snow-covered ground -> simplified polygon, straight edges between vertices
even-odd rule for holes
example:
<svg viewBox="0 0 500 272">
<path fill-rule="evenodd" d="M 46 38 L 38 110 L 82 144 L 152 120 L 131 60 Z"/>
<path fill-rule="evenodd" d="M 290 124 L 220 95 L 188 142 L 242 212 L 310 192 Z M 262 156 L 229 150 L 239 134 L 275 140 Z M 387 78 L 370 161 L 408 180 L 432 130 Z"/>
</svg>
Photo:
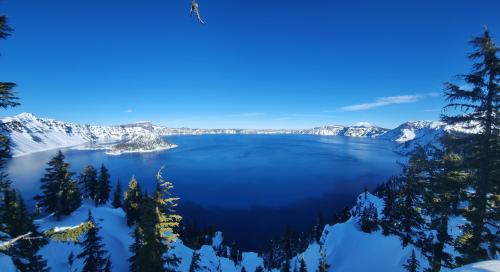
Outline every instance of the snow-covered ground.
<svg viewBox="0 0 500 272">
<path fill-rule="evenodd" d="M 414 249 L 422 267 L 427 267 L 427 260 L 421 255 L 419 250 L 411 245 L 403 248 L 400 239 L 395 235 L 383 236 L 380 230 L 369 234 L 361 231 L 358 224 L 358 217 L 354 216 L 346 222 L 332 226 L 328 225 L 324 228 L 320 243 L 313 243 L 303 252 L 291 260 L 292 269 L 300 265 L 300 261 L 303 256 L 309 271 L 316 271 L 319 263 L 321 246 L 326 254 L 326 261 L 329 266 L 329 271 L 338 272 L 374 271 L 395 272 L 401 272 L 405 271 L 403 267 Z M 133 241 L 131 237 L 132 229 L 126 225 L 125 215 L 122 209 L 115 209 L 110 206 L 95 207 L 91 201 L 85 201 L 83 205 L 70 216 L 66 217 L 59 221 L 50 216 L 36 221 L 42 230 L 47 230 L 53 228 L 63 229 L 76 226 L 86 221 L 89 209 L 102 230 L 98 232 L 103 238 L 106 250 L 110 253 L 114 271 L 128 271 L 128 259 L 131 255 L 129 247 Z M 223 233 L 217 232 L 214 236 L 210 245 L 203 245 L 197 252 L 201 256 L 200 263 L 201 271 L 210 271 L 239 272 L 244 266 L 246 271 L 254 271 L 259 266 L 263 266 L 263 259 L 253 252 L 244 252 L 240 265 L 227 258 L 216 256 L 217 249 L 223 242 Z M 52 241 L 40 251 L 54 272 L 69 271 L 69 266 L 67 260 L 68 256 L 72 251 L 76 256 L 83 249 L 78 245 L 73 243 Z M 187 272 L 190 266 L 193 250 L 185 246 L 179 238 L 173 245 L 169 253 L 178 257 L 181 262 L 176 271 Z M 465 266 L 454 270 L 445 269 L 441 271 L 474 272 L 487 272 L 500 271 L 500 261 L 493 260 Z M 362 207 L 373 203 L 381 216 L 384 204 L 382 200 L 368 193 L 365 197 L 362 193 L 358 198 L 358 206 Z M 5 272 L 15 271 L 10 258 L 0 253 L 0 266 Z M 73 265 L 79 271 L 82 266 L 82 260 L 76 259 Z M 458 224 L 463 221 L 457 220 L 450 220 Z M 452 231 L 452 235 L 458 235 L 457 231 Z"/>
</svg>

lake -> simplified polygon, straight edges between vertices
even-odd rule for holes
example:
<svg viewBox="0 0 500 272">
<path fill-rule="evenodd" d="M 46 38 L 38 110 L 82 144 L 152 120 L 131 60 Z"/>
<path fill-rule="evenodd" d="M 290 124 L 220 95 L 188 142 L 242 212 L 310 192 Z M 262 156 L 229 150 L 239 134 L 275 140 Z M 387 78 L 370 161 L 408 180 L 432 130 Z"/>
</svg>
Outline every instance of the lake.
<svg viewBox="0 0 500 272">
<path fill-rule="evenodd" d="M 401 172 L 397 162 L 405 159 L 392 151 L 395 144 L 384 140 L 355 138 L 335 136 L 295 135 L 201 135 L 197 136 L 169 136 L 168 140 L 179 146 L 165 152 L 134 154 L 126 154 L 118 156 L 107 155 L 102 151 L 63 149 L 64 153 L 74 172 L 79 173 L 87 163 L 97 167 L 104 163 L 109 169 L 114 184 L 119 178 L 124 188 L 134 174 L 144 190 L 153 191 L 155 182 L 155 175 L 160 167 L 165 166 L 164 177 L 173 182 L 175 186 L 173 193 L 181 198 L 180 213 L 189 220 L 196 220 L 199 225 L 212 225 L 222 230 L 227 238 L 237 242 L 242 248 L 253 249 L 262 246 L 262 242 L 281 232 L 287 224 L 299 230 L 310 227 L 320 213 L 327 217 L 343 207 L 352 205 L 355 196 L 366 187 L 372 189 L 379 183 Z M 47 163 L 56 151 L 52 150 L 15 158 L 9 163 L 8 171 L 16 187 L 28 201 L 39 191 L 39 180 L 42 176 Z"/>
</svg>

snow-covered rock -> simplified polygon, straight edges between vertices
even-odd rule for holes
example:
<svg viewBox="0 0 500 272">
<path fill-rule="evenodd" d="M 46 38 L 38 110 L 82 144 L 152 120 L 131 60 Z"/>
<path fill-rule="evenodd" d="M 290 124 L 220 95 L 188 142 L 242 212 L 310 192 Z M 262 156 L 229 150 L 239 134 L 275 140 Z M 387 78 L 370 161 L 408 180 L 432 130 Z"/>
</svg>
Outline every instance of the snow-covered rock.
<svg viewBox="0 0 500 272">
<path fill-rule="evenodd" d="M 452 270 L 454 272 L 496 272 L 500 271 L 500 261 L 498 260 L 492 260 L 488 261 L 485 261 L 472 264 L 468 265 Z"/>
<path fill-rule="evenodd" d="M 174 147 L 159 137 L 152 124 L 145 122 L 135 124 L 118 126 L 102 126 L 82 125 L 64 122 L 51 119 L 37 117 L 29 113 L 22 113 L 13 117 L 7 117 L 0 120 L 1 131 L 10 137 L 13 156 L 19 156 L 46 150 L 90 144 L 117 143 L 125 144 L 115 148 L 111 146 L 112 151 L 117 152 L 125 151 L 129 152 L 134 151 L 133 148 L 137 146 L 137 152 L 154 151 Z"/>
<path fill-rule="evenodd" d="M 112 126 L 104 126 L 82 125 L 64 122 L 51 119 L 37 117 L 29 113 L 22 113 L 13 117 L 6 117 L 0 120 L 0 130 L 11 139 L 12 151 L 14 156 L 20 156 L 35 152 L 67 147 L 78 146 L 84 149 L 105 149 L 110 154 L 119 154 L 133 152 L 147 152 L 165 150 L 176 146 L 165 141 L 161 136 L 172 135 L 232 134 L 307 134 L 311 135 L 377 138 L 388 140 L 401 144 L 397 149 L 402 152 L 410 150 L 418 144 L 437 143 L 439 138 L 446 132 L 455 131 L 469 133 L 473 131 L 462 126 L 448 126 L 440 122 L 430 121 L 423 121 L 407 122 L 391 130 L 372 125 L 366 122 L 358 123 L 352 126 L 333 125 L 318 127 L 310 129 L 197 129 L 185 128 L 170 128 L 154 125 L 149 122 L 142 122 L 128 125 Z"/>
</svg>

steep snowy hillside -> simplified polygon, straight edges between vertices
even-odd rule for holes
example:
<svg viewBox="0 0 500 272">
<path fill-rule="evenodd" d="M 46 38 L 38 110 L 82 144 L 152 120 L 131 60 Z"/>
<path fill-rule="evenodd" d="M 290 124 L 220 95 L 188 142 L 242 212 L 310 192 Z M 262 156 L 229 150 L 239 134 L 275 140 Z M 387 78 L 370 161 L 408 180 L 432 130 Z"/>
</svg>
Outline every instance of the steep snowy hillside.
<svg viewBox="0 0 500 272">
<path fill-rule="evenodd" d="M 119 126 L 99 126 L 83 125 L 68 123 L 51 119 L 37 117 L 29 113 L 24 113 L 11 117 L 3 118 L 0 122 L 0 127 L 5 134 L 10 137 L 11 141 L 13 155 L 18 156 L 36 152 L 58 148 L 76 146 L 86 144 L 119 143 L 123 142 L 128 144 L 121 147 L 126 150 L 131 151 L 133 146 L 138 146 L 142 151 L 147 150 L 152 150 L 163 149 L 171 146 L 160 138 L 155 132 L 152 125 L 147 123 L 143 123 Z M 121 148 L 116 148 L 115 151 Z"/>
<path fill-rule="evenodd" d="M 129 266 L 128 259 L 131 255 L 129 247 L 133 242 L 131 234 L 134 230 L 127 225 L 124 211 L 121 209 L 114 209 L 110 205 L 102 207 L 95 207 L 92 201 L 87 201 L 77 210 L 73 214 L 58 221 L 51 216 L 36 221 L 42 231 L 54 228 L 63 229 L 77 226 L 87 219 L 89 210 L 91 211 L 97 223 L 100 227 L 99 234 L 102 238 L 105 245 L 105 249 L 111 254 L 112 267 L 112 271 L 128 271 Z M 243 266 L 248 271 L 255 271 L 256 267 L 264 265 L 262 259 L 258 257 L 256 253 L 250 252 L 244 252 L 242 256 L 242 261 L 238 264 L 227 258 L 217 256 L 216 252 L 221 243 L 223 238 L 221 233 L 216 233 L 212 245 L 204 245 L 196 252 L 200 254 L 201 259 L 199 264 L 203 271 L 215 271 L 240 272 Z M 68 242 L 61 242 L 51 241 L 48 245 L 42 248 L 39 253 L 48 261 L 48 265 L 54 272 L 71 271 L 81 271 L 82 265 L 82 259 L 76 259 L 71 270 L 68 263 L 68 255 L 72 252 L 77 256 L 82 250 L 82 245 Z M 193 250 L 185 246 L 180 239 L 173 244 L 170 254 L 174 255 L 180 259 L 180 263 L 176 271 L 188 271 L 191 261 Z M 0 271 L 5 272 L 15 271 L 11 261 L 10 257 L 0 254 L 0 263 L 1 267 Z"/>
<path fill-rule="evenodd" d="M 408 151 L 418 144 L 437 143 L 440 136 L 449 131 L 468 132 L 475 132 L 460 126 L 447 126 L 440 122 L 426 121 L 407 122 L 391 130 L 372 125 L 365 122 L 359 123 L 352 126 L 344 126 L 338 125 L 317 127 L 310 129 L 265 129 L 261 130 L 255 129 L 205 129 L 171 128 L 156 126 L 148 122 L 143 122 L 129 125 L 113 126 L 99 126 L 72 124 L 51 119 L 37 117 L 29 113 L 23 113 L 12 117 L 7 117 L 0 120 L 0 128 L 11 140 L 13 156 L 18 156 L 51 149 L 75 146 L 84 146 L 91 149 L 106 149 L 109 154 L 119 154 L 133 152 L 146 152 L 164 150 L 175 146 L 165 141 L 161 136 L 170 135 L 234 134 L 308 134 L 313 135 L 378 138 L 396 142 L 400 144 L 396 150 L 403 152 Z"/>
<path fill-rule="evenodd" d="M 311 244 L 302 254 L 298 254 L 291 262 L 292 268 L 296 267 L 297 270 L 303 255 L 308 271 L 317 271 L 318 266 L 320 259 L 320 251 L 323 247 L 326 257 L 326 263 L 330 266 L 329 271 L 341 272 L 364 271 L 402 272 L 406 271 L 403 266 L 411 255 L 414 249 L 422 269 L 428 267 L 427 259 L 421 254 L 419 249 L 411 245 L 403 248 L 400 238 L 394 235 L 384 236 L 381 230 L 370 233 L 366 233 L 361 230 L 358 222 L 360 213 L 363 208 L 373 204 L 378 211 L 379 221 L 382 217 L 382 213 L 384 205 L 383 200 L 369 193 L 365 194 L 358 195 L 357 204 L 350 212 L 354 215 L 347 222 L 325 227 L 319 244 L 315 243 Z M 496 260 L 470 265 L 454 270 L 444 268 L 440 271 L 457 271 L 464 272 L 481 271 L 486 272 L 500 271 L 500 261 Z M 455 238 L 461 234 L 460 225 L 464 223 L 463 218 L 450 218 L 450 234 Z M 448 248 L 453 257 L 456 253 L 452 249 Z"/>
<path fill-rule="evenodd" d="M 423 269 L 428 266 L 427 262 L 418 249 L 410 245 L 403 248 L 398 236 L 383 236 L 380 230 L 369 234 L 361 231 L 358 222 L 359 217 L 355 215 L 347 222 L 325 227 L 319 244 L 313 243 L 303 252 L 291 260 L 292 271 L 298 271 L 300 260 L 304 258 L 308 271 L 317 271 L 320 260 L 320 250 L 324 250 L 326 262 L 329 266 L 328 271 L 341 272 L 373 271 L 396 272 L 405 272 L 403 265 L 414 250 Z M 113 266 L 112 271 L 128 271 L 128 259 L 131 255 L 129 248 L 133 241 L 130 235 L 134 229 L 127 226 L 125 215 L 122 209 L 115 209 L 108 205 L 95 208 L 92 201 L 87 201 L 71 215 L 58 221 L 51 216 L 36 221 L 41 230 L 72 228 L 86 221 L 89 209 L 101 229 L 99 233 L 103 238 L 106 250 L 110 253 Z M 212 244 L 202 246 L 197 252 L 200 256 L 200 271 L 214 272 L 218 271 L 231 272 L 240 272 L 244 266 L 246 271 L 254 271 L 258 266 L 263 267 L 263 259 L 253 252 L 243 252 L 242 261 L 236 264 L 230 259 L 218 256 L 223 239 L 222 234 L 218 231 L 212 239 Z M 82 251 L 81 245 L 72 243 L 51 241 L 48 245 L 41 249 L 40 252 L 54 272 L 69 271 L 68 256 L 71 252 L 76 255 Z M 178 239 L 173 245 L 169 254 L 180 258 L 180 263 L 176 270 L 180 272 L 188 272 L 193 252 Z M 473 272 L 478 271 L 488 272 L 500 271 L 500 261 L 488 261 L 469 265 L 453 270 L 445 269 L 441 271 Z M 384 201 L 368 193 L 359 195 L 357 205 L 350 211 L 356 214 L 364 207 L 373 203 L 381 217 Z M 15 271 L 10 258 L 0 253 L 0 265 L 2 272 L 8 272 Z M 82 260 L 76 259 L 71 269 L 80 271 L 82 266 Z M 457 227 L 461 220 L 451 220 L 456 224 L 452 227 L 451 235 L 458 235 Z"/>
</svg>

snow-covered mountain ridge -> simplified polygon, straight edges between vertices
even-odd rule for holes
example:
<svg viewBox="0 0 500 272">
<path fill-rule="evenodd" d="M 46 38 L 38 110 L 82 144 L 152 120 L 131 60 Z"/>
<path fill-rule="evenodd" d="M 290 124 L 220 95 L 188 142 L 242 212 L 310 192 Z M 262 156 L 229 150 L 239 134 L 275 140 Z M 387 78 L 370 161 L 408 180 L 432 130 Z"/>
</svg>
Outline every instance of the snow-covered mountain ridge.
<svg viewBox="0 0 500 272">
<path fill-rule="evenodd" d="M 350 126 L 335 125 L 318 127 L 310 129 L 209 129 L 171 128 L 154 125 L 150 122 L 113 126 L 82 125 L 45 118 L 41 118 L 29 113 L 22 113 L 13 117 L 6 117 L 0 120 L 0 126 L 2 133 L 11 139 L 12 151 L 14 157 L 47 150 L 75 146 L 116 143 L 122 143 L 111 149 L 109 145 L 104 148 L 118 154 L 129 152 L 143 152 L 167 149 L 175 146 L 163 140 L 160 136 L 178 135 L 229 134 L 303 134 L 329 136 L 362 137 L 383 139 L 400 143 L 406 143 L 405 147 L 412 146 L 418 143 L 424 144 L 435 141 L 446 131 L 467 131 L 462 128 L 448 126 L 440 122 L 430 121 L 423 121 L 407 122 L 394 129 L 386 129 L 363 122 Z"/>
<path fill-rule="evenodd" d="M 7 117 L 0 120 L 0 126 L 2 133 L 10 138 L 13 156 L 19 156 L 31 153 L 53 149 L 60 148 L 92 144 L 128 143 L 127 148 L 124 146 L 109 145 L 108 147 L 117 152 L 124 149 L 129 152 L 135 151 L 139 152 L 143 151 L 154 150 L 160 147 L 174 147 L 163 140 L 156 132 L 152 125 L 147 123 L 141 123 L 128 125 L 114 126 L 100 126 L 75 124 L 46 118 L 41 118 L 29 113 L 22 113 L 13 117 Z M 144 149 L 132 150 L 131 146 L 138 146 Z"/>
</svg>

